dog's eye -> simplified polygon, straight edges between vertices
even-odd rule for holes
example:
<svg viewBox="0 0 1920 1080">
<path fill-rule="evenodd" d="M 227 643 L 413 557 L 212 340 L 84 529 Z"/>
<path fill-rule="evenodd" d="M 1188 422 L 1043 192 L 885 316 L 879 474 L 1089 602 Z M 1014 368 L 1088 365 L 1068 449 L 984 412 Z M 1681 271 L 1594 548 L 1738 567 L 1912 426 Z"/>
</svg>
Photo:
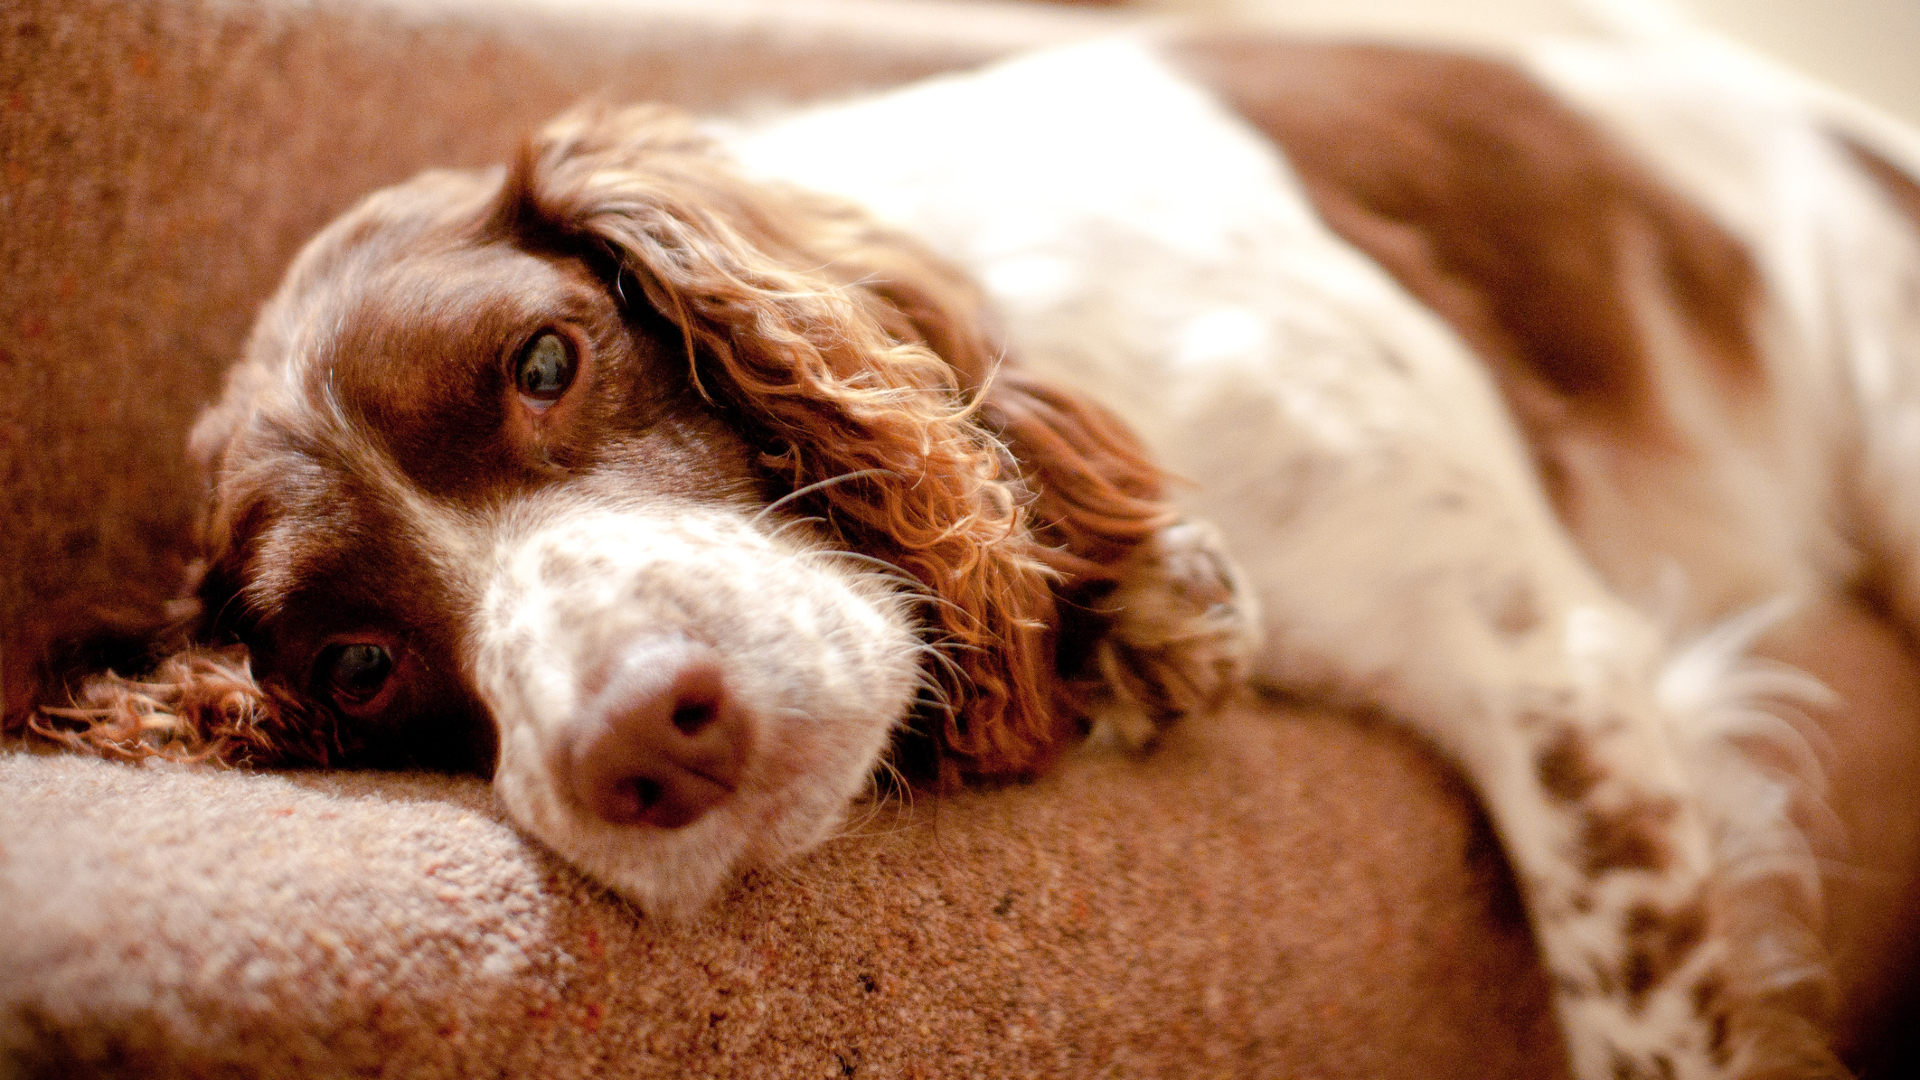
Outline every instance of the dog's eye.
<svg viewBox="0 0 1920 1080">
<path fill-rule="evenodd" d="M 318 671 L 324 690 L 342 708 L 352 710 L 368 707 L 379 699 L 394 669 L 394 660 L 386 648 L 372 643 L 356 642 L 332 646 L 322 654 Z"/>
<path fill-rule="evenodd" d="M 545 406 L 559 399 L 569 387 L 575 375 L 576 362 L 570 342 L 558 332 L 546 331 L 535 336 L 520 352 L 517 364 L 516 379 L 519 392 L 537 407 Z"/>
</svg>

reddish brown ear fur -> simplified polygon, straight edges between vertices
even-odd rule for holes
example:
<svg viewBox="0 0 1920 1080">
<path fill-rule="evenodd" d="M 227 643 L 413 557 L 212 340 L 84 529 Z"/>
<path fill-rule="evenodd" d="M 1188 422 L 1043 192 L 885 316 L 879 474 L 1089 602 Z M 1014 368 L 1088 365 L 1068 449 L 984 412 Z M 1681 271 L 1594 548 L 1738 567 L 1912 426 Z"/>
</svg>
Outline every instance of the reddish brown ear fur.
<svg viewBox="0 0 1920 1080">
<path fill-rule="evenodd" d="M 148 675 L 134 680 L 109 673 L 87 679 L 68 708 L 42 707 L 30 722 L 32 732 L 82 752 L 128 761 L 151 757 L 267 766 L 297 764 L 325 765 L 346 753 L 338 727 L 329 715 L 277 684 L 259 682 L 253 677 L 244 645 L 219 648 L 188 647 L 167 657 Z"/>
<path fill-rule="evenodd" d="M 122 760 L 161 759 L 269 766 L 330 764 L 353 750 L 334 717 L 276 682 L 255 679 L 245 645 L 195 645 L 210 634 L 201 600 L 175 600 L 154 609 L 166 608 L 170 618 L 146 620 L 128 638 L 117 660 L 97 659 L 74 684 L 54 676 L 32 709 L 9 726 L 86 754 Z M 138 678 L 117 674 L 116 670 L 145 671 Z"/>
<path fill-rule="evenodd" d="M 956 270 L 845 204 L 739 177 L 678 115 L 657 108 L 578 112 L 552 124 L 510 177 L 500 217 L 507 228 L 544 228 L 562 239 L 594 241 L 613 254 L 652 305 L 686 333 L 696 382 L 747 429 L 767 465 L 803 495 L 803 509 L 829 523 L 851 548 L 889 561 L 927 590 L 929 637 L 945 659 L 934 672 L 943 698 L 930 713 L 947 769 L 974 777 L 1036 773 L 1079 731 L 1073 695 L 1058 669 L 1061 598 L 1073 604 L 1076 631 L 1097 634 L 1101 619 L 1084 605 L 1132 550 L 1170 517 L 1159 499 L 1160 475 L 1119 421 L 1098 408 L 1003 371 L 981 293 Z M 984 383 L 984 402 L 967 400 Z"/>
</svg>

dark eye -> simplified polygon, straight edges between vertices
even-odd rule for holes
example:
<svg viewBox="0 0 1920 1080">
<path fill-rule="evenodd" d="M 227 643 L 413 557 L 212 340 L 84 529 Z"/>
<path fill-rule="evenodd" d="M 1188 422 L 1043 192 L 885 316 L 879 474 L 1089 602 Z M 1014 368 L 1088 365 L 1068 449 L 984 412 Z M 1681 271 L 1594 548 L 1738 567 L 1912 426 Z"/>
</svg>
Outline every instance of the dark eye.
<svg viewBox="0 0 1920 1080">
<path fill-rule="evenodd" d="M 560 333 L 545 331 L 533 337 L 521 351 L 517 361 L 516 382 L 519 392 L 537 407 L 548 405 L 559 399 L 569 387 L 575 375 L 576 361 L 571 343 Z"/>
<path fill-rule="evenodd" d="M 334 645 L 323 652 L 316 670 L 321 689 L 339 706 L 350 711 L 371 705 L 380 697 L 394 669 L 394 661 L 388 650 L 380 645 L 359 642 Z"/>
</svg>

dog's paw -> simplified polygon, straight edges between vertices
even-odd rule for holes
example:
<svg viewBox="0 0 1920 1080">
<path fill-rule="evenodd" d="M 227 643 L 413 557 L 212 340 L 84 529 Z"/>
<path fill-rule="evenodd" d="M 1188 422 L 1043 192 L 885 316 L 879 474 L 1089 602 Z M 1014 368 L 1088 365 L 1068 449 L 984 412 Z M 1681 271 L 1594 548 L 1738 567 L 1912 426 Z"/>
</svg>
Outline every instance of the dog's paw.
<svg viewBox="0 0 1920 1080">
<path fill-rule="evenodd" d="M 1186 715 L 1216 710 L 1245 680 L 1250 657 L 1260 638 L 1259 612 L 1250 586 L 1213 525 L 1187 518 L 1168 526 L 1135 554 L 1121 583 L 1102 606 L 1112 620 L 1094 659 L 1106 691 L 1091 708 L 1096 729 L 1131 751 L 1148 747 L 1161 730 Z"/>
</svg>

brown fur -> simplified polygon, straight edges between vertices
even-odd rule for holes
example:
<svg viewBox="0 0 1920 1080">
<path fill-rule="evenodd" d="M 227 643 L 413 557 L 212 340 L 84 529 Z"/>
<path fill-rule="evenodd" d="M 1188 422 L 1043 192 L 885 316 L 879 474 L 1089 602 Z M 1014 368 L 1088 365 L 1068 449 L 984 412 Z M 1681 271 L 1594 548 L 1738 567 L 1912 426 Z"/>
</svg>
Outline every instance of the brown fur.
<svg viewBox="0 0 1920 1080">
<path fill-rule="evenodd" d="M 1651 347 L 1631 305 L 1636 259 L 1651 258 L 1657 282 L 1720 388 L 1739 401 L 1762 391 L 1765 377 L 1749 325 L 1760 292 L 1757 273 L 1744 247 L 1699 210 L 1656 181 L 1596 127 L 1510 65 L 1461 55 L 1366 46 L 1329 47 L 1208 39 L 1180 50 L 1188 65 L 1282 147 L 1327 225 L 1375 260 L 1459 333 L 1489 365 L 1540 460 L 1552 493 L 1569 517 L 1579 517 L 1578 492 L 1554 483 L 1558 442 L 1596 431 L 1613 441 L 1670 454 L 1677 440 L 1653 383 Z"/>
<path fill-rule="evenodd" d="M 1840 142 L 1866 174 L 1873 178 L 1896 208 L 1920 230 L 1920 183 L 1886 158 L 1865 145 L 1841 136 Z"/>
<path fill-rule="evenodd" d="M 121 760 L 141 760 L 163 750 L 170 759 L 248 764 L 307 763 L 324 766 L 350 749 L 332 718 L 280 684 L 255 681 L 244 647 L 231 646 L 220 649 L 187 649 L 166 658 L 150 675 L 140 679 L 97 679 L 88 681 L 69 708 L 44 708 L 28 722 L 32 732 L 71 748 Z M 77 729 L 60 721 L 78 722 Z"/>
</svg>

